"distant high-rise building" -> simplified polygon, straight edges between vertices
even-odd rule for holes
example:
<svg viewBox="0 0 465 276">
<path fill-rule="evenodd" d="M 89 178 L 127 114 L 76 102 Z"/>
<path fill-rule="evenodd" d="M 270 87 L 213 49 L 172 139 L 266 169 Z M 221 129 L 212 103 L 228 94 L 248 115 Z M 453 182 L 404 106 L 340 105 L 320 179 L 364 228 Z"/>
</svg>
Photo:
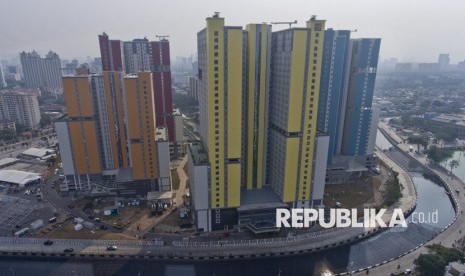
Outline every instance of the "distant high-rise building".
<svg viewBox="0 0 465 276">
<path fill-rule="evenodd" d="M 44 86 L 50 88 L 56 88 L 61 90 L 62 85 L 62 81 L 61 64 L 59 56 L 55 53 L 51 51 L 49 51 L 45 58 L 42 61 L 43 70 L 42 68 L 43 76 L 43 78 L 45 82 Z"/>
<path fill-rule="evenodd" d="M 460 70 L 465 70 L 465 60 L 457 63 L 457 68 Z"/>
<path fill-rule="evenodd" d="M 412 72 L 413 68 L 413 64 L 411 63 L 397 63 L 395 69 L 396 72 Z"/>
<path fill-rule="evenodd" d="M 192 76 L 190 77 L 189 78 L 189 96 L 194 99 L 194 100 L 198 102 L 199 98 L 198 100 L 199 81 L 198 77 L 196 76 Z"/>
<path fill-rule="evenodd" d="M 90 65 L 90 72 L 100 74 L 102 73 L 102 59 L 100 58 L 94 58 Z"/>
<path fill-rule="evenodd" d="M 55 52 L 49 51 L 45 58 L 41 58 L 39 54 L 35 51 L 28 53 L 23 51 L 20 55 L 21 63 L 25 81 L 27 87 L 36 88 L 44 88 L 61 91 L 62 89 L 62 84 L 61 79 L 62 75 L 61 70 L 61 64 L 59 56 Z"/>
<path fill-rule="evenodd" d="M 8 86 L 7 85 L 5 78 L 4 71 L 2 66 L 0 63 L 0 88 Z"/>
<path fill-rule="evenodd" d="M 450 63 L 450 58 L 448 53 L 443 53 L 445 54 L 439 54 L 438 61 L 439 66 L 439 70 L 443 71 L 449 69 Z"/>
<path fill-rule="evenodd" d="M 21 79 L 19 66 L 15 66 L 11 65 L 6 67 L 6 71 L 4 67 L 4 71 L 3 69 L 4 77 L 5 81 L 20 81 Z"/>
<path fill-rule="evenodd" d="M 20 124 L 32 129 L 33 129 L 39 126 L 41 117 L 38 101 L 38 95 L 37 91 L 27 90 L 21 89 L 19 90 L 15 89 L 13 90 L 6 90 L 0 94 L 0 121 L 15 122 L 16 124 Z"/>
<path fill-rule="evenodd" d="M 350 41 L 350 61 L 348 70 L 347 91 L 347 100 L 341 153 L 344 155 L 355 156 L 362 156 L 372 153 L 373 149 L 368 147 L 372 143 L 368 140 L 375 138 L 377 129 L 372 129 L 372 120 L 376 121 L 377 126 L 377 120 L 373 114 L 372 104 L 377 68 L 380 46 L 380 39 L 367 39 L 355 39 Z M 375 134 L 370 134 L 370 132 L 375 132 Z"/>
<path fill-rule="evenodd" d="M 440 68 L 439 64 L 437 63 L 419 63 L 418 66 L 418 71 L 424 73 L 432 73 L 439 72 Z"/>
<path fill-rule="evenodd" d="M 135 75 L 129 75 L 123 76 L 123 72 L 104 72 L 104 75 L 78 75 L 63 78 L 65 100 L 68 113 L 68 117 L 55 123 L 61 152 L 65 177 L 72 184 L 64 189 L 90 189 L 92 184 L 110 183 L 109 188 L 126 191 L 123 193 L 145 194 L 150 191 L 170 191 L 169 149 L 165 131 L 156 129 L 152 77 L 151 72 L 142 72 Z"/>
<path fill-rule="evenodd" d="M 346 99 L 347 93 L 347 87 L 345 84 L 347 62 L 350 61 L 349 52 L 350 31 L 344 30 L 340 31 L 329 29 L 325 31 L 323 50 L 323 54 L 318 114 L 317 128 L 329 135 L 329 141 L 328 164 L 332 163 L 333 156 L 340 154 L 342 141 Z"/>
<path fill-rule="evenodd" d="M 150 46 L 149 40 L 145 38 L 143 39 L 135 39 L 129 42 L 123 42 L 124 55 L 125 61 L 125 72 L 128 73 L 147 72 L 151 71 L 152 58 L 152 54 Z"/>
<path fill-rule="evenodd" d="M 99 36 L 99 40 L 103 71 L 122 71 L 128 74 L 140 72 L 152 72 L 155 100 L 156 122 L 157 126 L 162 126 L 167 127 L 169 140 L 170 142 L 175 141 L 171 81 L 169 41 L 163 38 L 159 41 L 150 41 L 147 39 L 136 39 L 132 41 L 123 42 L 119 40 L 110 40 L 108 34 L 104 33 Z"/>
</svg>

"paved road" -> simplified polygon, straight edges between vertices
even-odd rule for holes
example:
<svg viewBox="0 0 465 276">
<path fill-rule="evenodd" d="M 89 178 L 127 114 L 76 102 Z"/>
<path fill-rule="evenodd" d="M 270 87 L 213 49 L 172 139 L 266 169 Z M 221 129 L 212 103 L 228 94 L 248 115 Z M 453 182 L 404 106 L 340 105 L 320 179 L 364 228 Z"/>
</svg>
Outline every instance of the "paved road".
<svg viewBox="0 0 465 276">
<path fill-rule="evenodd" d="M 28 140 L 26 140 L 13 144 L 8 145 L 0 148 L 0 159 L 11 157 L 15 158 L 20 154 L 26 150 L 31 147 L 36 147 L 40 148 L 44 147 L 43 143 L 45 143 L 42 139 L 43 137 L 47 137 L 47 138 L 51 135 L 46 135 Z M 57 142 L 57 138 L 55 136 L 54 138 L 48 139 L 49 143 L 53 144 Z M 22 144 L 27 142 L 28 144 L 29 145 L 22 146 Z"/>
<path fill-rule="evenodd" d="M 183 168 L 186 164 L 188 159 L 186 154 L 178 165 L 177 169 L 177 173 L 180 181 L 179 188 L 176 193 L 175 203 L 177 207 L 181 206 L 184 204 L 183 197 L 186 193 L 186 182 L 188 178 Z"/>
<path fill-rule="evenodd" d="M 456 241 L 464 236 L 458 232 L 465 228 L 465 218 L 462 212 L 463 208 L 465 205 L 465 184 L 458 178 L 449 176 L 446 171 L 433 164 L 430 164 L 425 155 L 411 154 L 411 156 L 417 159 L 423 164 L 427 166 L 447 183 L 452 191 L 458 190 L 461 194 L 457 196 L 453 191 L 452 194 L 457 201 L 458 208 L 457 211 L 457 220 L 450 227 L 426 244 L 440 243 L 445 246 L 451 247 L 455 245 Z M 416 250 L 395 261 L 383 265 L 376 268 L 370 269 L 370 274 L 375 275 L 390 275 L 392 272 L 397 271 L 399 266 L 402 271 L 406 269 L 412 269 L 414 266 L 413 262 L 420 254 L 428 252 L 426 247 L 423 246 Z M 384 123 L 380 123 L 380 127 L 386 130 L 387 133 L 397 140 L 401 140 L 389 126 Z M 402 143 L 397 145 L 405 151 L 408 152 L 411 145 L 406 143 Z M 360 275 L 367 273 L 365 272 L 359 272 Z M 413 145 L 415 149 L 417 145 Z"/>
</svg>

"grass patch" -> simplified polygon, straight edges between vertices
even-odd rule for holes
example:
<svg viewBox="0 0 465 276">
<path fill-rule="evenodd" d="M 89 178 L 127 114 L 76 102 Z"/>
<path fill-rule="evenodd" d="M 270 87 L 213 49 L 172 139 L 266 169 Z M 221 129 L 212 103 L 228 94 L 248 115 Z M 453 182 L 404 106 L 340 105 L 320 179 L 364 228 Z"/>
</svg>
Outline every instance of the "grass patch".
<svg viewBox="0 0 465 276">
<path fill-rule="evenodd" d="M 398 172 L 394 171 L 392 171 L 393 173 L 393 177 L 386 182 L 386 196 L 385 205 L 390 206 L 395 203 L 399 201 L 402 196 L 401 187 L 398 176 Z"/>
</svg>

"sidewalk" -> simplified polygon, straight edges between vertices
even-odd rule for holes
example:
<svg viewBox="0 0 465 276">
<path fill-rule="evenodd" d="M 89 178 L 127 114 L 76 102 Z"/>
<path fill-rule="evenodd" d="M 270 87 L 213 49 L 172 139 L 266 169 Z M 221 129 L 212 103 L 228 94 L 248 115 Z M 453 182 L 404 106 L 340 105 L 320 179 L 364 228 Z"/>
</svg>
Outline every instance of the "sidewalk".
<svg viewBox="0 0 465 276">
<path fill-rule="evenodd" d="M 405 169 L 401 167 L 386 155 L 382 150 L 378 149 L 377 154 L 379 159 L 395 171 L 399 173 L 398 176 L 400 184 L 403 186 L 402 193 L 402 197 L 399 202 L 394 205 L 395 208 L 401 208 L 404 213 L 409 210 L 416 205 L 416 196 L 417 196 L 415 188 L 413 181 L 411 177 Z"/>
</svg>

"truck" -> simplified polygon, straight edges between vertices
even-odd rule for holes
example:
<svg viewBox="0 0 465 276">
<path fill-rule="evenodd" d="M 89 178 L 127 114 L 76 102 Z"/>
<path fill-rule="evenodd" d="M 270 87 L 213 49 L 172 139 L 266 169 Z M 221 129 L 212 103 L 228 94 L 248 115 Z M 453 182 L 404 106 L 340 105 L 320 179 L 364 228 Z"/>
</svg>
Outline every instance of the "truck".
<svg viewBox="0 0 465 276">
<path fill-rule="evenodd" d="M 14 233 L 15 238 L 16 237 L 20 237 L 29 232 L 29 228 L 25 227 L 27 228 L 24 228 Z"/>
</svg>

